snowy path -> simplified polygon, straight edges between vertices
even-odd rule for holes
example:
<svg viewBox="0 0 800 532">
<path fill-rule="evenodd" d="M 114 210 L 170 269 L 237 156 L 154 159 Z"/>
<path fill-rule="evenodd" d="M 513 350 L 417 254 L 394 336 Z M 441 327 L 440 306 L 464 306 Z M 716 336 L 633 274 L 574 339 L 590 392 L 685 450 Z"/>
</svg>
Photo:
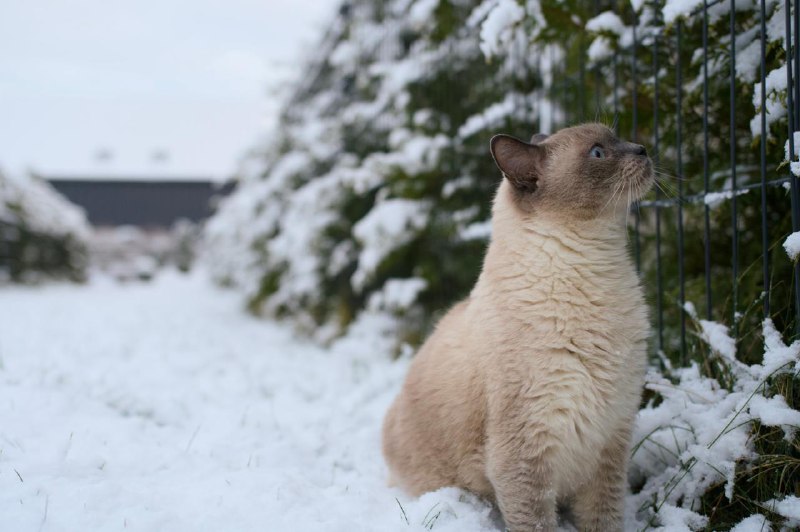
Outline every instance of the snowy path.
<svg viewBox="0 0 800 532">
<path fill-rule="evenodd" d="M 344 340 L 328 351 L 296 340 L 287 328 L 255 319 L 242 312 L 237 295 L 212 288 L 202 277 L 165 273 L 152 284 L 119 285 L 103 279 L 86 286 L 55 285 L 38 288 L 17 287 L 0 289 L 0 530 L 19 532 L 34 530 L 340 531 L 411 530 L 496 530 L 485 506 L 450 488 L 413 500 L 384 486 L 385 469 L 379 452 L 380 419 L 399 386 L 406 363 L 392 363 L 380 349 L 380 339 Z"/>
</svg>

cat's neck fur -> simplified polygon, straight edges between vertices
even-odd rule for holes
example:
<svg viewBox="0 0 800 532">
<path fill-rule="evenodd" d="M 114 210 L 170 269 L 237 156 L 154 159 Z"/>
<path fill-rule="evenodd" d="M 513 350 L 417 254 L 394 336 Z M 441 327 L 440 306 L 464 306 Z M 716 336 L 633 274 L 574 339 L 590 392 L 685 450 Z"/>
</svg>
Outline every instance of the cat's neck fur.
<svg viewBox="0 0 800 532">
<path fill-rule="evenodd" d="M 492 222 L 492 237 L 480 278 L 473 292 L 473 297 L 489 296 L 493 299 L 503 298 L 511 304 L 522 301 L 532 303 L 542 301 L 565 290 L 570 292 L 600 294 L 606 293 L 625 294 L 635 288 L 629 281 L 633 268 L 627 249 L 627 237 L 624 213 L 609 218 L 588 220 L 571 219 L 549 213 L 521 213 L 512 205 L 508 186 L 501 186 L 495 205 Z M 582 301 L 563 301 L 577 304 Z"/>
</svg>

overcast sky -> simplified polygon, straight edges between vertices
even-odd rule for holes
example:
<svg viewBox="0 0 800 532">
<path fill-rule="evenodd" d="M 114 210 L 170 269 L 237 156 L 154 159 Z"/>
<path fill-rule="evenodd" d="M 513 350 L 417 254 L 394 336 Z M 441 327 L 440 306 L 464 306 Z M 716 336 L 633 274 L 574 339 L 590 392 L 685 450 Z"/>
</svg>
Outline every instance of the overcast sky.
<svg viewBox="0 0 800 532">
<path fill-rule="evenodd" d="M 30 169 L 46 173 L 153 173 L 219 176 L 232 173 L 240 156 L 269 130 L 277 110 L 276 88 L 284 81 L 300 74 L 300 59 L 318 42 L 339 0 L 0 0 L 0 167 L 14 173 Z M 160 150 L 170 154 L 166 162 L 155 162 L 153 155 Z M 110 152 L 111 160 L 98 161 L 98 152 Z"/>
</svg>

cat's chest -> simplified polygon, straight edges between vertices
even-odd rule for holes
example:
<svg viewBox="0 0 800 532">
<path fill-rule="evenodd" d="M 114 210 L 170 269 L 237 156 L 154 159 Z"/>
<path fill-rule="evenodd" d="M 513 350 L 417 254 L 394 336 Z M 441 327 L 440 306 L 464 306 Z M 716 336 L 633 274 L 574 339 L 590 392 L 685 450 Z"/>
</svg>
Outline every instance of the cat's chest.
<svg viewBox="0 0 800 532">
<path fill-rule="evenodd" d="M 529 409 L 535 423 L 539 423 L 552 438 L 553 459 L 557 470 L 556 482 L 560 484 L 559 493 L 582 481 L 586 472 L 595 470 L 600 456 L 611 440 L 631 424 L 638 401 L 638 390 L 642 384 L 637 375 L 622 376 L 626 371 L 619 369 L 609 369 L 603 377 L 599 378 L 584 369 L 582 364 L 576 363 L 574 368 L 562 364 L 562 369 L 540 377 L 538 399 L 540 404 Z"/>
</svg>

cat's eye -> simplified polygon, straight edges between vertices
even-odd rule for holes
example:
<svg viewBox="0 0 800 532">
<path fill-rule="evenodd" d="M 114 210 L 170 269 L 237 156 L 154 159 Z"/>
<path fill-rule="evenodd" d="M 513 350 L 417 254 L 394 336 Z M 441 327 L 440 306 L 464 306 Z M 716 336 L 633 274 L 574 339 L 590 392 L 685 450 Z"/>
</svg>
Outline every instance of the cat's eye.
<svg viewBox="0 0 800 532">
<path fill-rule="evenodd" d="M 590 157 L 599 159 L 603 159 L 606 157 L 605 152 L 600 146 L 596 145 L 590 149 L 589 153 Z"/>
</svg>

